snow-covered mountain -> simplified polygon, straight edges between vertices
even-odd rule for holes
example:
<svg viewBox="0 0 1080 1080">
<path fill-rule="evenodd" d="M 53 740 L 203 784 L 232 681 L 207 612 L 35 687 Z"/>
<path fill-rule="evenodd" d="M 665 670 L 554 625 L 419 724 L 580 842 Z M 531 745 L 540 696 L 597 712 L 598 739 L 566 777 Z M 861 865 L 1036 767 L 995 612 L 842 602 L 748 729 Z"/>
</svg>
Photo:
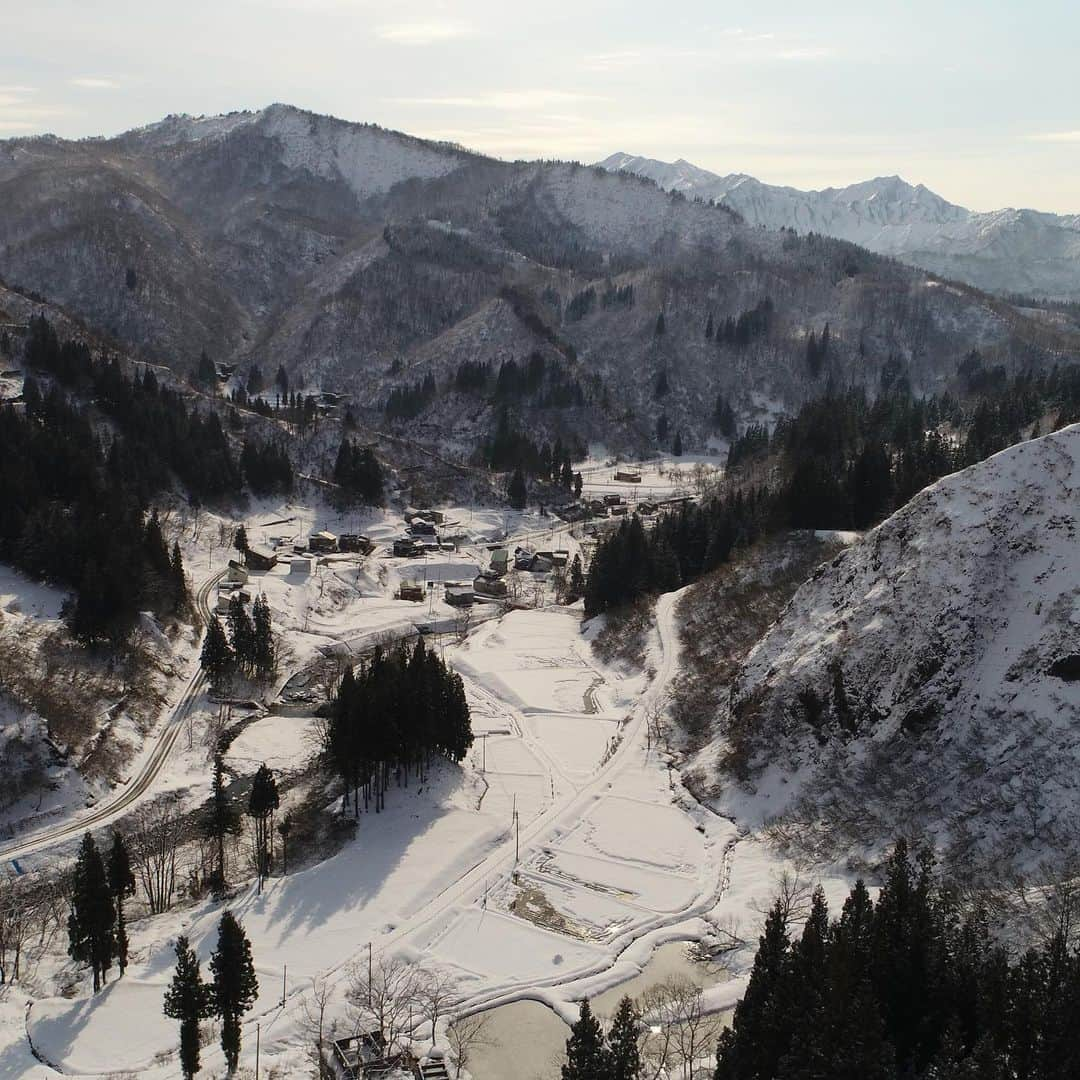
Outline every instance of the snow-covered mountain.
<svg viewBox="0 0 1080 1080">
<path fill-rule="evenodd" d="M 745 814 L 750 807 L 784 836 L 821 853 L 874 850 L 900 834 L 932 836 L 949 861 L 972 868 L 1030 869 L 1045 861 L 1060 863 L 1080 852 L 1080 527 L 1080 431 L 1080 424 L 1016 446 L 931 486 L 820 570 L 797 591 L 786 610 L 750 653 L 736 677 L 718 741 L 704 758 L 724 761 L 745 780 L 723 797 Z"/>
<path fill-rule="evenodd" d="M 1026 209 L 1009 209 L 980 213 L 952 204 L 920 184 L 913 186 L 897 176 L 881 177 L 844 187 L 812 191 L 766 184 L 746 174 L 717 175 L 681 159 L 671 163 L 617 152 L 598 164 L 607 170 L 631 172 L 651 179 L 662 188 L 732 207 L 750 224 L 772 229 L 787 228 L 837 237 L 991 291 L 1075 298 L 1080 297 L 1080 215 L 1063 216 Z"/>
<path fill-rule="evenodd" d="M 659 426 L 699 449 L 713 435 L 713 404 L 722 392 L 743 423 L 773 419 L 833 384 L 877 388 L 885 365 L 900 362 L 916 392 L 945 389 L 972 348 L 1009 371 L 1045 368 L 1080 350 L 1078 328 L 1068 313 L 1019 309 L 840 241 L 755 228 L 726 207 L 678 197 L 637 176 L 563 162 L 501 162 L 453 146 L 279 105 L 205 119 L 179 115 L 109 139 L 22 138 L 0 141 L 0 281 L 28 300 L 43 296 L 103 336 L 187 374 L 203 350 L 263 382 L 283 364 L 296 387 L 348 393 L 354 416 L 382 425 L 389 394 L 434 377 L 440 389 L 410 421 L 411 434 L 473 450 L 492 428 L 493 396 L 452 392 L 460 365 L 524 364 L 539 351 L 560 383 L 518 403 L 531 414 L 521 421 L 551 440 L 587 432 L 614 448 L 654 446 Z M 758 307 L 767 297 L 773 313 L 760 335 L 742 343 L 707 331 Z M 832 342 L 824 371 L 808 369 L 806 339 L 829 323 Z"/>
</svg>

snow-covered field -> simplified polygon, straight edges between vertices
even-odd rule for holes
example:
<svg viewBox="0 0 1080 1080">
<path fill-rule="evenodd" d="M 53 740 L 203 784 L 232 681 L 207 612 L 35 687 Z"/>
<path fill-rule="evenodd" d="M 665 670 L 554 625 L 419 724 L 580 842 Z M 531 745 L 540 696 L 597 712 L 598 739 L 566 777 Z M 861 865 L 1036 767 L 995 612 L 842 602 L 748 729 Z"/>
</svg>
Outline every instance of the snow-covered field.
<svg viewBox="0 0 1080 1080">
<path fill-rule="evenodd" d="M 719 927 L 739 926 L 752 939 L 778 863 L 731 822 L 704 809 L 685 791 L 666 753 L 649 739 L 645 712 L 663 702 L 678 661 L 673 595 L 662 598 L 646 665 L 655 675 L 618 671 L 599 662 L 580 627 L 580 608 L 559 608 L 542 589 L 543 607 L 504 612 L 493 605 L 458 634 L 441 636 L 437 647 L 465 682 L 477 742 L 461 767 L 438 765 L 424 785 L 391 790 L 384 813 L 362 815 L 355 839 L 327 860 L 270 880 L 261 894 L 249 885 L 230 901 L 252 941 L 261 994 L 245 1030 L 245 1060 L 252 1058 L 259 1023 L 262 1064 L 294 1076 L 303 1068 L 303 1008 L 314 979 L 327 979 L 335 993 L 333 1015 L 340 1015 L 351 964 L 384 954 L 425 960 L 454 978 L 457 1009 L 488 1009 L 521 999 L 542 1002 L 566 1020 L 583 994 L 596 995 L 642 973 L 655 947 L 671 941 L 715 939 Z M 206 900 L 130 926 L 133 960 L 124 980 L 91 997 L 83 979 L 75 996 L 38 997 L 23 1020 L 16 990 L 0 1012 L 0 1075 L 56 1076 L 26 1056 L 26 1033 L 42 1058 L 65 1075 L 87 1076 L 127 1070 L 158 1077 L 176 1076 L 176 1027 L 160 1013 L 176 935 L 185 932 L 207 959 L 222 906 Z M 249 591 L 266 595 L 286 645 L 288 675 L 339 643 L 448 613 L 437 585 L 427 603 L 415 605 L 392 599 L 401 580 L 461 578 L 488 556 L 481 539 L 508 527 L 515 536 L 550 528 L 549 520 L 464 510 L 459 550 L 412 562 L 391 557 L 383 545 L 372 556 L 327 558 L 310 576 L 289 575 L 285 566 L 249 578 Z M 314 749 L 311 719 L 279 714 L 270 701 L 230 744 L 229 769 L 250 774 L 262 761 L 283 772 L 302 764 Z M 381 545 L 400 534 L 400 520 L 383 510 L 346 522 L 302 508 L 262 508 L 245 523 L 252 543 L 285 528 L 259 524 L 294 516 L 298 535 L 319 527 L 364 531 Z M 213 711 L 203 703 L 193 710 L 193 737 L 179 739 L 159 782 L 193 805 L 207 794 L 208 768 L 198 732 Z M 738 978 L 708 990 L 712 1008 L 730 1008 L 745 984 Z M 199 577 L 218 571 L 224 553 L 190 543 L 189 563 L 208 559 Z M 223 1069 L 219 1051 L 209 1046 L 203 1060 L 211 1075 Z M 38 986 L 56 977 L 44 964 Z"/>
<path fill-rule="evenodd" d="M 583 496 L 587 498 L 602 498 L 606 495 L 619 494 L 631 505 L 643 500 L 656 501 L 691 496 L 700 496 L 704 486 L 721 478 L 726 454 L 685 454 L 681 457 L 629 462 L 617 461 L 594 449 L 590 457 L 575 468 L 581 472 L 583 481 Z M 615 479 L 618 472 L 630 472 L 638 475 L 641 479 L 636 482 Z"/>
<path fill-rule="evenodd" d="M 231 902 L 250 936 L 260 980 L 260 1000 L 248 1026 L 246 1055 L 253 1053 L 253 1022 L 260 1021 L 263 1063 L 298 1069 L 301 998 L 315 977 L 329 977 L 341 991 L 350 961 L 366 956 L 366 947 L 432 961 L 456 978 L 461 1005 L 486 1008 L 525 997 L 543 1001 L 567 1017 L 580 994 L 598 992 L 638 973 L 657 943 L 703 937 L 729 913 L 741 920 L 756 919 L 750 897 L 731 887 L 732 867 L 745 862 L 755 884 L 753 898 L 767 893 L 771 862 L 738 841 L 734 825 L 703 810 L 688 797 L 657 747 L 647 748 L 643 708 L 662 696 L 676 660 L 671 597 L 661 601 L 661 629 L 650 658 L 658 673 L 651 685 L 643 674 L 626 678 L 598 664 L 579 628 L 579 613 L 556 608 L 516 611 L 482 625 L 444 655 L 465 680 L 478 739 L 463 768 L 440 767 L 423 788 L 391 791 L 384 814 L 363 816 L 356 839 L 327 861 L 269 883 L 260 896 L 252 887 Z M 123 981 L 98 994 L 37 1001 L 26 1022 L 38 1053 L 69 1076 L 128 1070 L 163 1077 L 175 1074 L 175 1028 L 161 1014 L 161 996 L 171 971 L 171 942 L 181 930 L 208 956 L 221 907 L 208 902 L 132 926 L 134 961 Z M 248 726 L 230 748 L 230 762 L 293 761 L 307 746 L 303 720 L 272 716 Z M 715 1007 L 731 1004 L 743 984 L 727 983 Z M 18 1056 L 18 1032 L 9 1028 L 9 1054 Z M 221 1069 L 216 1052 L 209 1051 L 209 1067 Z M 279 1005 L 286 968 L 286 1004 Z"/>
</svg>

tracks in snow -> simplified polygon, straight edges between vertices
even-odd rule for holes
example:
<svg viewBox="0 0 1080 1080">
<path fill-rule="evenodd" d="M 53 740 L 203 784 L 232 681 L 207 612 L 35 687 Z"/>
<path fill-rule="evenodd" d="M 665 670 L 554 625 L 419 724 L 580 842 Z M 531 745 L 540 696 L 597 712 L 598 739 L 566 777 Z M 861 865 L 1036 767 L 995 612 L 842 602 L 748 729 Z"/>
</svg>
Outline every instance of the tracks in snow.
<svg viewBox="0 0 1080 1080">
<path fill-rule="evenodd" d="M 144 758 L 138 771 L 115 796 L 73 820 L 41 831 L 13 844 L 0 848 L 0 860 L 14 860 L 71 840 L 85 832 L 117 820 L 134 807 L 152 788 L 155 781 L 166 764 L 182 732 L 184 723 L 206 684 L 205 676 L 199 666 L 191 678 L 149 753 Z M 210 620 L 209 595 L 223 575 L 223 571 L 205 580 L 195 594 L 196 611 L 205 626 Z"/>
</svg>

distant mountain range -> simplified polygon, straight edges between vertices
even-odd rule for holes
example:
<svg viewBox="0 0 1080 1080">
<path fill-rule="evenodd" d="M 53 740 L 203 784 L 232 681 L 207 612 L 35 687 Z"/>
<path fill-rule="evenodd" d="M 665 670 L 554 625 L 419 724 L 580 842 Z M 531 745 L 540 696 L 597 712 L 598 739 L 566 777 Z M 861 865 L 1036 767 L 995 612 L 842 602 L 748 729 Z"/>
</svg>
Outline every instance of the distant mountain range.
<svg viewBox="0 0 1080 1080">
<path fill-rule="evenodd" d="M 1058 215 L 1027 209 L 1010 209 L 981 213 L 952 204 L 920 184 L 913 186 L 897 176 L 881 177 L 844 187 L 812 191 L 766 184 L 747 174 L 718 175 L 681 159 L 672 163 L 617 152 L 598 164 L 607 170 L 633 173 L 655 181 L 661 188 L 725 205 L 738 212 L 748 224 L 774 229 L 787 228 L 833 236 L 989 291 L 1080 300 L 1080 214 Z"/>
<path fill-rule="evenodd" d="M 19 323 L 44 304 L 139 355 L 191 373 L 202 350 L 265 387 L 283 364 L 294 387 L 346 393 L 354 416 L 373 427 L 407 423 L 385 413 L 392 392 L 408 392 L 410 436 L 469 452 L 490 434 L 507 397 L 490 392 L 503 365 L 545 357 L 547 381 L 514 394 L 515 423 L 552 442 L 586 433 L 613 448 L 648 448 L 679 433 L 686 448 L 700 448 L 715 436 L 714 409 L 721 394 L 742 423 L 767 422 L 834 387 L 858 385 L 875 394 L 884 373 L 902 373 L 918 393 L 947 389 L 971 349 L 1011 372 L 1048 367 L 1080 352 L 1080 322 L 1072 312 L 1017 306 L 827 236 L 806 237 L 813 220 L 794 216 L 802 235 L 755 227 L 747 178 L 719 205 L 678 197 L 641 176 L 571 163 L 499 161 L 450 145 L 278 105 L 205 119 L 179 115 L 109 139 L 18 138 L 0 142 L 0 311 Z M 808 363 L 808 338 L 830 325 L 830 345 L 824 362 Z M 487 381 L 488 393 L 469 390 L 469 371 Z M 769 318 L 748 321 L 768 298 Z"/>
</svg>

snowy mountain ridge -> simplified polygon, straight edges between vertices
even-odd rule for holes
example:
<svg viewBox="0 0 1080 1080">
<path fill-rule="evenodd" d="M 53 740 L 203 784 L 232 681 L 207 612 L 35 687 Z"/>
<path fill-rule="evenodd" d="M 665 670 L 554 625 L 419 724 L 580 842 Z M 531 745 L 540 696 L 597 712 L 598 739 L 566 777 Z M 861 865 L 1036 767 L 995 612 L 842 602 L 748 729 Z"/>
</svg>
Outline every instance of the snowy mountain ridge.
<svg viewBox="0 0 1080 1080">
<path fill-rule="evenodd" d="M 389 396 L 430 376 L 448 387 L 465 361 L 498 369 L 540 351 L 576 395 L 574 409 L 546 405 L 547 393 L 528 406 L 551 441 L 589 430 L 613 446 L 652 446 L 662 425 L 698 448 L 713 438 L 712 408 L 722 392 L 744 423 L 796 409 L 829 382 L 877 387 L 885 365 L 901 360 L 911 386 L 921 393 L 944 389 L 973 347 L 1005 370 L 1042 368 L 1080 349 L 1080 327 L 1068 312 L 1024 311 L 969 290 L 944 288 L 921 272 L 828 237 L 797 236 L 749 226 L 727 207 L 679 198 L 638 176 L 562 162 L 502 162 L 453 146 L 278 104 L 258 111 L 213 117 L 176 116 L 112 138 L 69 141 L 49 137 L 0 139 L 0 275 L 24 297 L 43 296 L 101 335 L 186 375 L 201 350 L 263 380 L 283 364 L 295 385 L 350 394 L 353 417 L 382 425 Z M 450 429 L 466 454 L 491 432 L 494 405 L 488 395 L 432 398 L 411 433 L 442 441 Z M 775 311 L 767 330 L 750 343 L 724 342 L 705 333 L 710 321 L 735 320 L 769 297 Z M 827 372 L 806 367 L 806 336 L 828 324 L 832 335 Z M 655 333 L 660 310 L 665 316 L 663 337 Z M 663 376 L 672 392 L 656 395 Z"/>
<path fill-rule="evenodd" d="M 1076 571 L 1080 526 L 1080 425 L 1021 444 L 931 486 L 819 571 L 797 591 L 787 609 L 749 654 L 734 681 L 720 739 L 701 756 L 715 767 L 717 753 L 744 778 L 745 785 L 722 796 L 776 826 L 788 840 L 831 851 L 879 849 L 897 835 L 930 835 L 954 866 L 1031 869 L 1045 862 L 1065 863 L 1080 851 L 1076 822 L 1080 813 L 1080 589 Z"/>
<path fill-rule="evenodd" d="M 598 164 L 604 169 L 634 173 L 652 179 L 662 188 L 731 207 L 750 225 L 823 233 L 989 290 L 1080 298 L 1080 215 L 1057 215 L 1029 209 L 1006 209 L 977 213 L 949 202 L 921 184 L 912 185 L 898 176 L 879 177 L 843 187 L 811 191 L 767 184 L 740 172 L 721 176 L 681 159 L 672 163 L 617 152 Z"/>
</svg>

